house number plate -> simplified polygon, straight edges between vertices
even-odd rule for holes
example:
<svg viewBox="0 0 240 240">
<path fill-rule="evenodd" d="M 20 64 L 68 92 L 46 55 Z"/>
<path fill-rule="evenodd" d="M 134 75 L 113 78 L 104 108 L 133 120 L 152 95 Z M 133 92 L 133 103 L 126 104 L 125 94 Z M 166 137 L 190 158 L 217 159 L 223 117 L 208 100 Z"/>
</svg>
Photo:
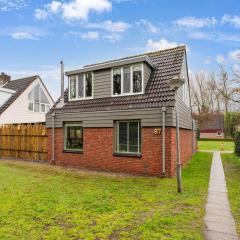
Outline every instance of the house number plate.
<svg viewBox="0 0 240 240">
<path fill-rule="evenodd" d="M 161 134 L 161 128 L 155 128 L 154 131 L 155 136 L 156 135 Z"/>
</svg>

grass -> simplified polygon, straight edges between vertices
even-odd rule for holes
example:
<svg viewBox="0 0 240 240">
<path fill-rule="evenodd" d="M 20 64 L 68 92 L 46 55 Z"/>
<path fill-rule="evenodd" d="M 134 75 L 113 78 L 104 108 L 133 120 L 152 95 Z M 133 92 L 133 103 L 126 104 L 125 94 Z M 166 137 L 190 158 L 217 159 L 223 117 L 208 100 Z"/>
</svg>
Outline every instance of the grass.
<svg viewBox="0 0 240 240">
<path fill-rule="evenodd" d="M 238 234 L 240 234 L 240 157 L 238 157 L 234 154 L 222 154 L 222 156 L 223 164 L 227 182 L 228 194 L 232 210 L 236 223 Z"/>
<path fill-rule="evenodd" d="M 203 239 L 203 225 L 204 207 L 206 200 L 212 154 L 208 153 L 197 153 L 189 164 L 183 170 L 183 194 L 176 194 L 176 180 L 144 177 L 108 176 L 64 169 L 57 167 L 28 163 L 4 161 L 0 161 L 0 239 L 62 239 L 85 239 L 89 240 L 120 239 L 144 239 L 152 240 L 157 239 L 192 240 Z"/>
<path fill-rule="evenodd" d="M 198 143 L 198 149 L 201 150 L 222 150 L 222 142 L 224 147 L 223 150 L 226 151 L 233 151 L 234 149 L 234 142 L 232 141 L 211 141 L 213 140 L 209 141 L 205 141 L 199 140 Z"/>
</svg>

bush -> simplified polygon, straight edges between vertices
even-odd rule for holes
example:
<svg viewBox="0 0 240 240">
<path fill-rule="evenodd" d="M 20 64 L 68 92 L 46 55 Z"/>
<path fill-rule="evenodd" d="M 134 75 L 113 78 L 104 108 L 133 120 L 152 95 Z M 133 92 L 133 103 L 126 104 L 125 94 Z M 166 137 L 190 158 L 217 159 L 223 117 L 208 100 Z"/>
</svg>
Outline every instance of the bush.
<svg viewBox="0 0 240 240">
<path fill-rule="evenodd" d="M 234 141 L 235 143 L 235 152 L 237 156 L 240 156 L 240 132 L 236 132 L 235 135 Z"/>
</svg>

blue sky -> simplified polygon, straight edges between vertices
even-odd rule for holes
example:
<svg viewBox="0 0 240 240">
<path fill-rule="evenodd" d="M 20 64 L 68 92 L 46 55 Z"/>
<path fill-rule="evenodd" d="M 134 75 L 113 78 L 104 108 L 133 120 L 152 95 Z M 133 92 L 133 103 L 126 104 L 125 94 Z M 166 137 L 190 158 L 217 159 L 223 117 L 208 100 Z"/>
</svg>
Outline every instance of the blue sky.
<svg viewBox="0 0 240 240">
<path fill-rule="evenodd" d="M 217 71 L 219 64 L 223 64 L 229 69 L 240 72 L 240 7 L 239 0 L 203 0 L 199 1 L 185 0 L 91 0 L 34 0 L 0 0 L 0 72 L 4 71 L 15 78 L 38 74 L 40 75 L 55 99 L 60 93 L 59 74 L 59 63 L 61 59 L 65 62 L 66 70 L 74 69 L 83 65 L 98 62 L 104 60 L 172 47 L 182 44 L 186 44 L 188 49 L 188 62 L 190 71 L 194 72 L 202 70 Z"/>
</svg>

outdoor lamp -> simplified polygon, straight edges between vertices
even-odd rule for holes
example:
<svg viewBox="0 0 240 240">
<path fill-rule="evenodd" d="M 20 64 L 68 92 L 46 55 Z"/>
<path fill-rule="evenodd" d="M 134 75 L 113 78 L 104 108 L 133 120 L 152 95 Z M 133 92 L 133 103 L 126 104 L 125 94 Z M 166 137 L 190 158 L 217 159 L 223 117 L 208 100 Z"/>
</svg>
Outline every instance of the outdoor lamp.
<svg viewBox="0 0 240 240">
<path fill-rule="evenodd" d="M 185 79 L 177 76 L 174 76 L 170 81 L 170 88 L 173 90 L 175 90 L 175 103 L 176 121 L 176 134 L 177 152 L 177 166 L 176 170 L 177 178 L 177 188 L 179 193 L 183 192 L 182 191 L 181 167 L 180 150 L 180 144 L 179 129 L 179 125 L 178 106 L 178 94 L 177 96 L 178 91 L 177 90 L 185 83 Z"/>
</svg>

